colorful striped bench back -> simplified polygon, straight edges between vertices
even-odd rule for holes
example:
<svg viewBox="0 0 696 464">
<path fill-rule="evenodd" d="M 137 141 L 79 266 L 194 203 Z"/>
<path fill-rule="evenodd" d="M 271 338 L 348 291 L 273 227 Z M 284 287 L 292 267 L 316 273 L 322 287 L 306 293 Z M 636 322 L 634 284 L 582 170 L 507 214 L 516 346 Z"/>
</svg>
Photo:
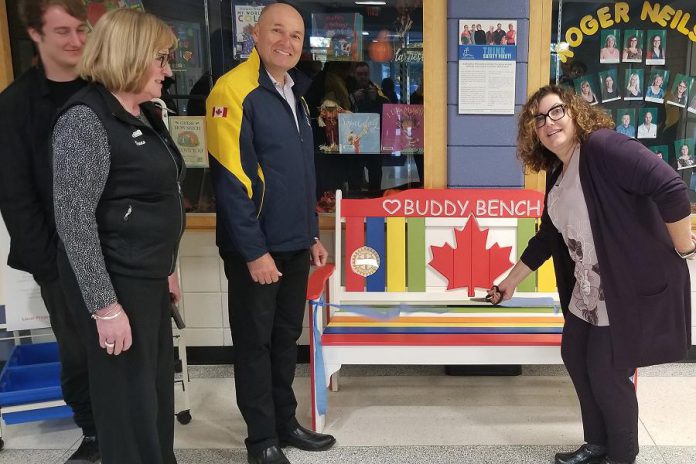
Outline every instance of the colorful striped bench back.
<svg viewBox="0 0 696 464">
<path fill-rule="evenodd" d="M 331 289 L 333 299 L 346 303 L 354 302 L 383 303 L 398 301 L 415 304 L 445 303 L 464 300 L 490 287 L 517 259 L 536 229 L 536 223 L 543 210 L 543 194 L 535 191 L 518 189 L 468 189 L 426 190 L 405 190 L 393 196 L 374 199 L 342 199 L 340 190 L 336 195 L 336 268 L 341 278 L 335 278 Z M 522 292 L 554 292 L 552 276 L 543 278 L 544 269 L 538 274 L 533 274 L 517 288 Z"/>
</svg>

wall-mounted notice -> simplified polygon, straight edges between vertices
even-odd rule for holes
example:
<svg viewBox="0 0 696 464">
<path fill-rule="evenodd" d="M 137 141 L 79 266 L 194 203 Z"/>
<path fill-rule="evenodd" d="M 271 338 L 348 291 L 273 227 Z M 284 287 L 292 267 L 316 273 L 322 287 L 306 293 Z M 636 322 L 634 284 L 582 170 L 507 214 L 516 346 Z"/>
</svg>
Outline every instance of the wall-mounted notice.
<svg viewBox="0 0 696 464">
<path fill-rule="evenodd" d="M 459 70 L 458 114 L 514 114 L 516 65 L 517 20 L 493 20 L 459 19 L 458 50 Z"/>
<path fill-rule="evenodd" d="M 2 279 L 2 294 L 0 294 L 0 304 L 5 304 L 7 331 L 37 329 L 50 327 L 49 316 L 41 296 L 40 289 L 31 274 L 13 269 L 5 264 L 9 253 L 10 238 L 4 223 L 0 217 L 0 279 Z"/>
</svg>

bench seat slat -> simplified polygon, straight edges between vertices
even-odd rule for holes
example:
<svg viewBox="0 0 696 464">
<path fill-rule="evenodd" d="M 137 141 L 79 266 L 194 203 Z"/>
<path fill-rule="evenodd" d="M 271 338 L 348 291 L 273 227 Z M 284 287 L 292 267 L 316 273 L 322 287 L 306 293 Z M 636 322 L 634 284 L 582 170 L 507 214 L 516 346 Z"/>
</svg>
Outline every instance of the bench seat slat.
<svg viewBox="0 0 696 464">
<path fill-rule="evenodd" d="M 541 333 L 562 333 L 562 327 L 426 327 L 422 326 L 408 327 L 327 327 L 324 332 L 326 334 L 343 334 L 347 335 L 362 334 L 414 334 L 418 333 L 431 334 L 518 334 Z"/>
<path fill-rule="evenodd" d="M 350 334 L 346 335 L 338 334 L 324 334 L 321 339 L 324 347 L 337 346 L 559 346 L 561 342 L 561 334 Z"/>
</svg>

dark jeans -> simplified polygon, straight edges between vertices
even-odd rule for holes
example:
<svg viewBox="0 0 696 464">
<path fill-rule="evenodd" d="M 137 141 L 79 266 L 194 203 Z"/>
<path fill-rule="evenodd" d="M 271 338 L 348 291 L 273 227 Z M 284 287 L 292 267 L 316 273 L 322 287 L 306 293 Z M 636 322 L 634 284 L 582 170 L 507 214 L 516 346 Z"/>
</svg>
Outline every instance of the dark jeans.
<svg viewBox="0 0 696 464">
<path fill-rule="evenodd" d="M 584 433 L 584 438 L 587 443 L 606 446 L 610 459 L 621 462 L 633 462 L 638 453 L 638 404 L 634 385 L 630 378 L 635 369 L 617 368 L 613 366 L 610 328 L 594 326 L 569 313 L 566 316 L 561 349 L 563 360 L 572 380 L 580 402 Z"/>
<path fill-rule="evenodd" d="M 283 275 L 277 283 L 262 285 L 252 281 L 246 262 L 239 255 L 222 253 L 229 286 L 229 313 L 235 357 L 235 380 L 237 403 L 248 427 L 248 437 L 245 442 L 250 452 L 257 453 L 267 447 L 278 443 L 278 434 L 297 424 L 295 414 L 297 404 L 292 385 L 294 379 L 297 353 L 296 343 L 302 332 L 303 317 L 306 304 L 306 290 L 310 264 L 308 250 L 272 254 L 277 267 Z"/>
<path fill-rule="evenodd" d="M 83 431 L 85 436 L 95 436 L 96 432 L 90 399 L 86 351 L 78 335 L 74 320 L 68 308 L 63 290 L 59 279 L 48 281 L 37 281 L 40 287 L 42 298 L 48 311 L 52 329 L 58 344 L 61 367 L 61 386 L 65 402 L 70 406 L 74 414 L 74 421 Z"/>
<path fill-rule="evenodd" d="M 89 315 L 70 265 L 64 253 L 59 252 L 58 259 L 61 278 L 82 341 L 87 351 L 90 390 L 101 455 L 103 464 L 176 464 L 173 448 L 174 428 L 174 391 L 173 382 L 174 370 L 170 299 L 167 279 L 153 279 L 133 278 L 112 274 L 111 279 L 118 299 L 128 316 L 134 343 L 129 350 L 117 356 L 108 355 L 99 345 L 95 321 Z"/>
</svg>

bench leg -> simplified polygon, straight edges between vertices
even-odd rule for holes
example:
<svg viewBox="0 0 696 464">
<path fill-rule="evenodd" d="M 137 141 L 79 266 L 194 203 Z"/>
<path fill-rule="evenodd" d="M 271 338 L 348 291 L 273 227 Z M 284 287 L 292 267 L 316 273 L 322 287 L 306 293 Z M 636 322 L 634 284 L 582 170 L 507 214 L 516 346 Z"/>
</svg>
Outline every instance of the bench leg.
<svg viewBox="0 0 696 464">
<path fill-rule="evenodd" d="M 331 375 L 330 380 L 330 388 L 332 392 L 338 392 L 339 388 L 339 371 L 337 371 Z"/>
</svg>

